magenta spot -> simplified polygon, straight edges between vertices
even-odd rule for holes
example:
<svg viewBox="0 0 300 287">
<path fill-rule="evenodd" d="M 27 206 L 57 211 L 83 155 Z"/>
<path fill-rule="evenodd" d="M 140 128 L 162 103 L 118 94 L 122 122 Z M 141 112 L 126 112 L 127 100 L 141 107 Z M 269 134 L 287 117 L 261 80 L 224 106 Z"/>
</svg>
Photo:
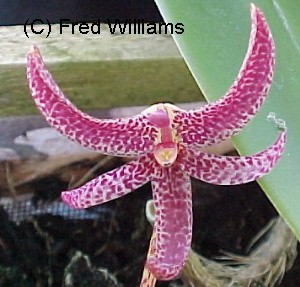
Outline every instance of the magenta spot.
<svg viewBox="0 0 300 287">
<path fill-rule="evenodd" d="M 163 110 L 158 109 L 158 110 L 154 112 L 149 114 L 148 116 L 148 120 L 155 126 L 159 128 L 161 128 L 168 127 L 170 123 L 167 112 L 166 112 Z"/>
<path fill-rule="evenodd" d="M 61 195 L 61 197 L 62 201 L 68 205 L 70 205 L 71 201 L 71 195 L 67 192 L 63 192 Z"/>
</svg>

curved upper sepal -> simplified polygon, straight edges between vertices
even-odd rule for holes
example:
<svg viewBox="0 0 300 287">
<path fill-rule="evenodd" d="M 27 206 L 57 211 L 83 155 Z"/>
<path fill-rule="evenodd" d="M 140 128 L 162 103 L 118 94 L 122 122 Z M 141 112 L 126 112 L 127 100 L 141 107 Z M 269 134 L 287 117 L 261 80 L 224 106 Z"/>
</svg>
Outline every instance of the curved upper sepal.
<svg viewBox="0 0 300 287">
<path fill-rule="evenodd" d="M 229 138 L 241 130 L 257 112 L 265 100 L 273 75 L 274 61 L 274 43 L 268 26 L 261 11 L 252 4 L 251 9 L 251 17 L 252 25 L 248 49 L 244 61 L 236 78 L 226 94 L 220 100 L 193 111 L 177 113 L 174 120 L 179 136 L 183 140 L 183 145 L 187 145 L 197 147 L 202 147 L 212 145 Z"/>
<path fill-rule="evenodd" d="M 256 154 L 249 156 L 220 156 L 212 154 L 203 153 L 199 151 L 191 150 L 186 150 L 184 155 L 179 160 L 184 171 L 191 176 L 206 182 L 219 185 L 232 185 L 241 184 L 256 180 L 265 175 L 273 168 L 280 158 L 284 150 L 286 139 L 286 132 L 284 129 L 279 135 L 275 142 L 268 148 Z"/>
<path fill-rule="evenodd" d="M 141 114 L 131 118 L 111 119 L 96 119 L 78 110 L 64 95 L 55 82 L 44 64 L 38 49 L 33 46 L 27 57 L 27 76 L 31 93 L 36 105 L 48 122 L 60 132 L 72 140 L 84 146 L 106 154 L 122 156 L 135 156 L 147 153 L 153 150 L 155 135 L 157 130 L 149 121 L 146 115 Z"/>
</svg>

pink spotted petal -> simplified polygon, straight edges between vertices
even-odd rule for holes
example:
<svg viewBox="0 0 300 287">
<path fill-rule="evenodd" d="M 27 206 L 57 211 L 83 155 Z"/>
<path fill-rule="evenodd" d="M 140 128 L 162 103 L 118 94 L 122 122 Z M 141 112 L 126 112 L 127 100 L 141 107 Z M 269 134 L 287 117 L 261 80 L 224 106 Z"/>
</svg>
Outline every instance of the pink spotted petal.
<svg viewBox="0 0 300 287">
<path fill-rule="evenodd" d="M 177 111 L 174 121 L 179 137 L 181 137 L 184 145 L 188 146 L 200 147 L 212 145 L 229 138 L 241 130 L 257 112 L 265 100 L 269 89 L 273 74 L 274 62 L 274 43 L 268 26 L 261 11 L 253 5 L 251 7 L 251 15 L 252 25 L 248 49 L 243 63 L 236 79 L 226 94 L 219 100 L 211 104 L 194 111 L 179 113 Z"/>
<path fill-rule="evenodd" d="M 147 258 L 146 267 L 158 280 L 169 280 L 178 275 L 182 268 L 190 248 L 192 235 L 192 210 L 190 177 L 179 169 L 178 165 L 175 164 L 170 167 L 157 167 L 156 176 L 152 181 L 152 185 L 155 211 L 155 215 L 154 232 L 155 236 L 154 243 L 154 253 Z"/>
<path fill-rule="evenodd" d="M 221 185 L 233 185 L 245 183 L 256 180 L 269 172 L 279 160 L 283 152 L 286 139 L 286 132 L 282 131 L 279 135 L 276 141 L 268 148 L 254 155 L 241 157 L 237 156 L 220 156 L 211 154 L 203 153 L 199 151 L 190 150 L 186 150 L 185 154 L 179 160 L 184 171 L 193 177 L 209 183 Z"/>
<path fill-rule="evenodd" d="M 138 188 L 152 179 L 156 163 L 152 156 L 145 155 L 136 160 L 132 161 L 125 165 L 97 177 L 81 187 L 70 191 L 62 192 L 61 197 L 66 204 L 74 208 L 87 208 L 96 205 L 121 197 Z"/>
<path fill-rule="evenodd" d="M 147 153 L 153 149 L 154 141 L 157 129 L 149 122 L 146 115 L 139 115 L 134 117 L 121 119 L 96 119 L 78 110 L 63 94 L 55 82 L 44 64 L 40 54 L 37 48 L 34 46 L 28 54 L 27 75 L 32 96 L 38 108 L 49 123 L 64 135 L 84 146 L 103 153 L 107 154 L 123 156 L 135 156 Z"/>
</svg>

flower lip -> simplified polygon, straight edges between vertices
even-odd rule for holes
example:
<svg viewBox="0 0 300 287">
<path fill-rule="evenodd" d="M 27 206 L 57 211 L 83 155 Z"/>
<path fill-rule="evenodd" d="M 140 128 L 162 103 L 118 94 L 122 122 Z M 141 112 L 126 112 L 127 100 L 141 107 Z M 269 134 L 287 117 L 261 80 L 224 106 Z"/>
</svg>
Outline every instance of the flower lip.
<svg viewBox="0 0 300 287">
<path fill-rule="evenodd" d="M 173 142 L 162 142 L 164 143 L 157 144 L 154 149 L 154 156 L 156 160 L 162 167 L 166 167 L 170 166 L 176 161 L 178 153 L 178 148 L 177 143 Z"/>
</svg>

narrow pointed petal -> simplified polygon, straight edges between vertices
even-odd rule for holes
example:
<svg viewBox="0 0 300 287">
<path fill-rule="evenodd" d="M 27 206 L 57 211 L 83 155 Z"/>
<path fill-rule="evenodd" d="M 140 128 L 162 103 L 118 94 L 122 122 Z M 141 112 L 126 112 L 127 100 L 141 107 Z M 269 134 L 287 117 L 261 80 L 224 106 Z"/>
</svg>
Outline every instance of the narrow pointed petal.
<svg viewBox="0 0 300 287">
<path fill-rule="evenodd" d="M 178 166 L 175 164 L 170 167 L 164 167 L 157 168 L 156 175 L 152 180 L 152 184 L 155 212 L 155 216 L 154 231 L 155 235 L 154 242 L 154 252 L 147 257 L 146 267 L 158 280 L 169 280 L 178 275 L 184 264 L 188 252 L 190 248 L 192 235 L 192 210 L 190 177 L 181 171 Z"/>
<path fill-rule="evenodd" d="M 184 171 L 193 177 L 206 182 L 219 185 L 232 185 L 241 184 L 256 180 L 269 172 L 274 166 L 280 158 L 284 149 L 286 138 L 286 132 L 282 131 L 279 135 L 276 141 L 268 148 L 254 155 L 241 157 L 237 156 L 221 156 L 199 152 L 200 151 L 187 150 L 184 156 L 180 160 L 182 168 Z"/>
<path fill-rule="evenodd" d="M 174 120 L 175 125 L 178 130 L 178 135 L 182 140 L 184 145 L 191 145 L 195 147 L 202 147 L 212 145 L 229 138 L 241 130 L 253 117 L 257 112 L 265 100 L 268 92 L 273 75 L 274 61 L 274 43 L 268 26 L 261 11 L 252 4 L 251 11 L 251 15 L 252 25 L 248 49 L 243 63 L 236 79 L 225 95 L 220 100 L 196 110 L 182 113 L 177 113 Z"/>
<path fill-rule="evenodd" d="M 97 177 L 81 187 L 70 191 L 62 192 L 61 197 L 66 204 L 74 208 L 87 208 L 96 205 L 121 197 L 134 190 L 151 180 L 154 173 L 154 168 L 156 163 L 152 156 L 145 155 L 140 157 L 140 158 L 118 168 Z"/>
<path fill-rule="evenodd" d="M 63 94 L 55 82 L 44 64 L 41 56 L 37 48 L 34 46 L 27 56 L 27 76 L 32 96 L 39 110 L 45 117 L 48 122 L 60 132 L 72 140 L 84 146 L 106 154 L 124 156 L 122 155 L 135 156 L 146 153 L 152 150 L 156 132 L 156 128 L 149 122 L 146 115 L 139 115 L 134 117 L 121 119 L 96 119 L 78 110 Z"/>
</svg>

